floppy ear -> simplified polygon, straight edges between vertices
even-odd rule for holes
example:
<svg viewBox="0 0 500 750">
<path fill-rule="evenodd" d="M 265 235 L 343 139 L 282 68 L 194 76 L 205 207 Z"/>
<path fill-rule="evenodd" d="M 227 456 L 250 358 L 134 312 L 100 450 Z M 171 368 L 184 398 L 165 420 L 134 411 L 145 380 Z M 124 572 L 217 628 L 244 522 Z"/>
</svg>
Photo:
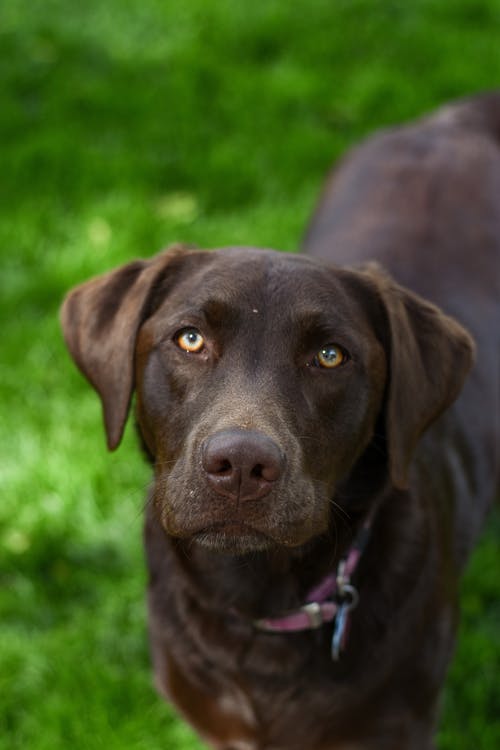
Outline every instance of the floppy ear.
<svg viewBox="0 0 500 750">
<path fill-rule="evenodd" d="M 402 490 L 407 487 L 409 466 L 419 438 L 426 429 L 458 396 L 473 362 L 475 348 L 472 338 L 459 323 L 422 298 L 398 285 L 380 271 L 369 273 L 375 279 L 387 322 L 390 371 L 386 410 L 386 430 L 388 443 L 390 476 L 394 485 Z"/>
<path fill-rule="evenodd" d="M 148 307 L 152 293 L 175 258 L 186 253 L 181 246 L 175 246 L 146 261 L 135 261 L 99 277 L 90 280 L 75 288 L 66 296 L 61 309 L 61 322 L 65 340 L 71 354 L 77 365 L 96 390 L 101 398 L 108 448 L 113 451 L 120 443 L 128 413 L 134 385 L 133 362 L 136 337 L 140 326 L 148 313 Z"/>
</svg>

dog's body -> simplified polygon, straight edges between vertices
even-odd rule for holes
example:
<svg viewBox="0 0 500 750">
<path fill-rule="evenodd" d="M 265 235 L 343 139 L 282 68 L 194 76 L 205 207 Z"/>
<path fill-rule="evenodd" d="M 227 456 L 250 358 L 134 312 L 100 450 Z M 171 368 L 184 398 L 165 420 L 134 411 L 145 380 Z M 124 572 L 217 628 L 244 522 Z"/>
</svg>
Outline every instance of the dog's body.
<svg viewBox="0 0 500 750">
<path fill-rule="evenodd" d="M 118 445 L 134 387 L 139 434 L 156 471 L 146 521 L 151 643 L 157 684 L 212 746 L 221 750 L 432 750 L 438 697 L 455 641 L 458 578 L 494 496 L 497 482 L 500 211 L 500 94 L 457 105 L 411 127 L 378 136 L 349 156 L 327 187 L 306 238 L 308 257 L 237 248 L 208 253 L 179 249 L 124 268 L 81 286 L 68 297 L 62 317 L 71 354 L 102 397 L 109 447 Z M 330 657 L 330 641 L 340 618 L 301 632 L 267 632 L 255 621 L 299 609 L 313 589 L 336 569 L 369 515 L 372 530 L 352 577 L 360 596 L 339 660 Z M 472 341 L 454 318 L 469 329 L 477 344 L 476 365 L 460 397 L 454 403 L 472 363 Z M 381 264 L 350 271 L 328 265 L 363 265 L 370 260 Z M 397 283 L 440 305 L 444 314 Z"/>
</svg>

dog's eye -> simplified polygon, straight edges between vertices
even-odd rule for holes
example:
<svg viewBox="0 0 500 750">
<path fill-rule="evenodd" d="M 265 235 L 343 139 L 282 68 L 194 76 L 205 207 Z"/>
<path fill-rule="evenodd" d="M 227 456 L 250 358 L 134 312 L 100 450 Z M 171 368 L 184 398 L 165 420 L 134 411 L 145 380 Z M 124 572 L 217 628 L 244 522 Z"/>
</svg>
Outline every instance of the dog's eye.
<svg viewBox="0 0 500 750">
<path fill-rule="evenodd" d="M 205 344 L 204 338 L 196 328 L 188 328 L 182 330 L 175 335 L 174 340 L 178 347 L 189 353 L 197 353 L 201 351 Z"/>
<path fill-rule="evenodd" d="M 338 344 L 327 344 L 319 350 L 314 358 L 313 363 L 316 366 L 324 368 L 331 369 L 338 367 L 347 361 L 347 354 Z"/>
</svg>

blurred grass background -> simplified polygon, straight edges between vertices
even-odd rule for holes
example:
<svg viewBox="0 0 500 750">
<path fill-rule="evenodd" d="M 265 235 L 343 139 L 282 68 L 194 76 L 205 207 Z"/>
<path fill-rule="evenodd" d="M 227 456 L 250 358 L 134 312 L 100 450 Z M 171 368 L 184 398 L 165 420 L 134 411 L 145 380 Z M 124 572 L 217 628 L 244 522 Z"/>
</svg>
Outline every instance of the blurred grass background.
<svg viewBox="0 0 500 750">
<path fill-rule="evenodd" d="M 327 167 L 349 144 L 382 125 L 410 119 L 444 101 L 500 84 L 500 0 L 268 0 L 264 4 L 235 0 L 88 0 L 84 2 L 2 0 L 0 11 L 0 299 L 1 326 L 0 397 L 0 750 L 165 750 L 194 750 L 201 745 L 152 690 L 145 629 L 144 578 L 141 544 L 141 510 L 148 477 L 130 428 L 118 454 L 105 453 L 98 400 L 70 362 L 62 346 L 56 315 L 62 295 L 73 284 L 131 258 L 150 254 L 177 239 L 208 246 L 243 243 L 295 250 Z M 463 586 L 463 619 L 459 649 L 446 689 L 439 750 L 497 750 L 500 746 L 500 523 L 495 519 L 476 554 Z"/>
</svg>

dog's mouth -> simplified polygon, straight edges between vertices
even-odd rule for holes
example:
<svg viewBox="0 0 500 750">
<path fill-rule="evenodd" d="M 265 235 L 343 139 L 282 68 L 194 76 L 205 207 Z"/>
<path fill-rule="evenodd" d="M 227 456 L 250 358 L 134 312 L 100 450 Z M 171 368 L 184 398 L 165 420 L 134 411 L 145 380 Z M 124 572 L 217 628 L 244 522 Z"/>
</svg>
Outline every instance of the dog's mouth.
<svg viewBox="0 0 500 750">
<path fill-rule="evenodd" d="M 193 540 L 208 549 L 227 554 L 239 555 L 269 549 L 276 546 L 276 542 L 269 536 L 247 524 L 239 521 L 225 521 L 212 524 L 197 531 L 192 536 Z"/>
</svg>

